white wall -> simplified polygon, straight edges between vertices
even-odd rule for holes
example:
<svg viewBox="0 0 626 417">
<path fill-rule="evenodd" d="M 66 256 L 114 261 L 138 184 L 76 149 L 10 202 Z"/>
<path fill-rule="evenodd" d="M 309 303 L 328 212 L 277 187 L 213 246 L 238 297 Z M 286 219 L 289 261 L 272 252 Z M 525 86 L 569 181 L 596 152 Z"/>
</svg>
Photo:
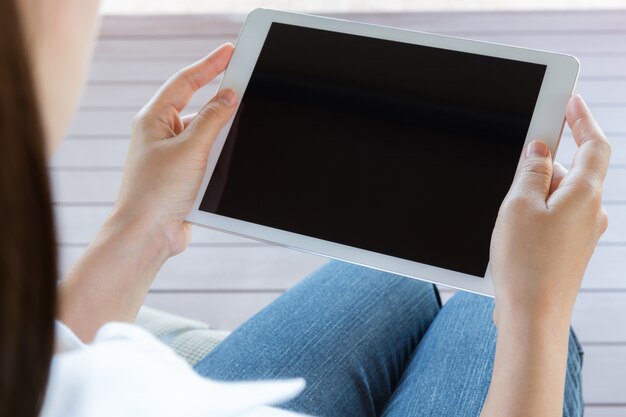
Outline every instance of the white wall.
<svg viewBox="0 0 626 417">
<path fill-rule="evenodd" d="M 255 8 L 262 7 L 285 10 L 302 11 L 350 12 L 401 11 L 489 10 L 501 10 L 594 9 L 609 9 L 626 8 L 626 0 L 305 0 L 150 0 L 103 0 L 102 9 L 103 14 L 166 14 L 189 13 L 246 13 Z"/>
</svg>

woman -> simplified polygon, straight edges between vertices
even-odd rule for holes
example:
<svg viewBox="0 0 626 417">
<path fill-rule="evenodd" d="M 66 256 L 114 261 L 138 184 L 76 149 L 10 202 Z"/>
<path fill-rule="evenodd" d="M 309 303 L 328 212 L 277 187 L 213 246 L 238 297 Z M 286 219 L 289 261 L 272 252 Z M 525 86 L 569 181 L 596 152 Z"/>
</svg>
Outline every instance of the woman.
<svg viewBox="0 0 626 417">
<path fill-rule="evenodd" d="M 337 262 L 327 264 L 241 327 L 191 370 L 169 350 L 131 324 L 158 270 L 168 258 L 184 250 L 190 239 L 189 226 L 184 221 L 198 189 L 212 141 L 232 114 L 237 99 L 232 91 L 224 90 L 193 117 L 179 116 L 193 92 L 224 70 L 234 49 L 228 44 L 173 76 L 135 118 L 122 187 L 112 214 L 69 276 L 57 287 L 54 231 L 45 161 L 55 150 L 77 103 L 96 29 L 97 0 L 4 0 L 0 5 L 0 180 L 2 231 L 0 235 L 0 416 L 109 416 L 282 415 L 278 409 L 261 408 L 263 404 L 283 402 L 282 408 L 320 416 L 497 415 L 582 415 L 580 372 L 582 351 L 569 327 L 574 302 L 589 258 L 608 221 L 601 204 L 601 192 L 611 148 L 580 97 L 571 98 L 566 116 L 579 148 L 570 172 L 552 161 L 546 145 L 536 140 L 524 150 L 513 185 L 502 206 L 493 235 L 490 261 L 496 290 L 495 305 L 487 298 L 460 293 L 441 308 L 436 290 L 428 284 Z M 218 383 L 214 380 L 278 379 L 304 377 L 308 383 L 301 395 L 302 380 L 238 385 Z"/>
</svg>

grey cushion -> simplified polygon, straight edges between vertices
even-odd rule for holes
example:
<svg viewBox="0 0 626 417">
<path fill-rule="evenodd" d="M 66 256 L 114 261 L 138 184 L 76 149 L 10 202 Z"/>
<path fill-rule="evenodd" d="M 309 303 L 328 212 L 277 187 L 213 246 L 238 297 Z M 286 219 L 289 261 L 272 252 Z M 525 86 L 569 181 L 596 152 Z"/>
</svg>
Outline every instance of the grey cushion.
<svg viewBox="0 0 626 417">
<path fill-rule="evenodd" d="M 207 354 L 225 338 L 231 332 L 212 329 L 205 323 L 199 321 L 186 318 L 145 306 L 140 310 L 135 323 L 150 332 L 163 342 L 173 348 L 173 350 L 193 366 Z"/>
</svg>

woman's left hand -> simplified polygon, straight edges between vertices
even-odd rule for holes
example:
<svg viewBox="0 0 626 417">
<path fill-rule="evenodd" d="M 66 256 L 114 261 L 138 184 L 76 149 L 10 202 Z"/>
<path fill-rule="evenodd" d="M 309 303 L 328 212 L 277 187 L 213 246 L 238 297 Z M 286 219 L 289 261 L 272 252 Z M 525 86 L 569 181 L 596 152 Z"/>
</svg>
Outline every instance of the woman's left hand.
<svg viewBox="0 0 626 417">
<path fill-rule="evenodd" d="M 113 321 L 133 322 L 156 275 L 164 262 L 170 257 L 183 251 L 190 241 L 190 225 L 184 221 L 190 211 L 205 172 L 209 152 L 216 137 L 232 115 L 235 108 L 236 98 L 233 90 L 223 90 L 200 110 L 195 116 L 181 117 L 180 113 L 186 106 L 194 92 L 211 81 L 226 68 L 235 48 L 227 43 L 203 59 L 180 71 L 169 80 L 137 115 L 133 121 L 131 141 L 121 188 L 112 214 L 60 286 L 60 319 L 84 341 L 91 341 L 102 324 Z"/>
<path fill-rule="evenodd" d="M 225 44 L 203 59 L 181 70 L 166 82 L 146 106 L 141 109 L 133 121 L 132 137 L 121 187 L 117 200 L 113 217 L 124 224 L 137 225 L 160 244 L 165 245 L 164 252 L 170 256 L 180 253 L 187 247 L 191 236 L 190 226 L 185 220 L 191 209 L 205 172 L 209 152 L 216 137 L 232 115 L 236 101 L 235 93 L 231 90 L 223 90 L 195 115 L 182 118 L 180 113 L 188 103 L 193 93 L 211 81 L 226 68 L 234 49 L 231 44 Z"/>
</svg>

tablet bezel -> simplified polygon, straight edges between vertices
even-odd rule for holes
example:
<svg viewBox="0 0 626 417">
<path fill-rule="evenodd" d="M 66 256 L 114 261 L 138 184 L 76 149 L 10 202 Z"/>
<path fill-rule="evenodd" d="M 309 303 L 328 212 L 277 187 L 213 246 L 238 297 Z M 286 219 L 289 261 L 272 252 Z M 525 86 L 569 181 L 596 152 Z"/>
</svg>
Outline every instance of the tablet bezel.
<svg viewBox="0 0 626 417">
<path fill-rule="evenodd" d="M 579 61 L 573 56 L 479 41 L 314 16 L 263 9 L 258 9 L 249 14 L 237 41 L 236 48 L 218 89 L 232 88 L 240 101 L 243 96 L 272 23 L 281 23 L 452 50 L 546 65 L 546 70 L 526 139 L 525 144 L 534 139 L 544 140 L 555 155 L 564 125 L 564 114 L 568 99 L 574 90 L 579 70 Z M 215 140 L 209 155 L 206 173 L 190 214 L 187 219 L 190 223 L 331 258 L 338 259 L 422 280 L 486 295 L 493 296 L 494 292 L 489 265 L 483 278 L 323 240 L 198 210 L 232 123 L 232 118 Z"/>
</svg>

